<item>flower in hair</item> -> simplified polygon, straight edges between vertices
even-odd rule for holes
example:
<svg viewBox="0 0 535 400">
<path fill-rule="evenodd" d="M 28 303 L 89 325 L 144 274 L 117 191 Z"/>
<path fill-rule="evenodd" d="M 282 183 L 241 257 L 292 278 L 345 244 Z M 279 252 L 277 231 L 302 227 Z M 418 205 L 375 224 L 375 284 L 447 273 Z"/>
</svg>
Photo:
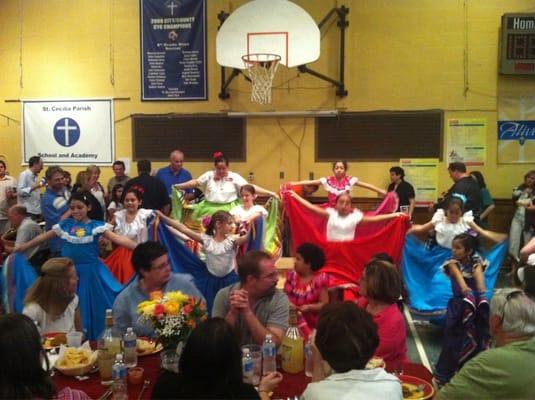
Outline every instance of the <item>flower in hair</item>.
<svg viewBox="0 0 535 400">
<path fill-rule="evenodd" d="M 204 216 L 201 221 L 204 228 L 207 229 L 211 221 L 211 216 Z"/>
<path fill-rule="evenodd" d="M 223 153 L 221 151 L 217 151 L 213 153 L 213 158 L 215 159 L 223 156 Z"/>
</svg>

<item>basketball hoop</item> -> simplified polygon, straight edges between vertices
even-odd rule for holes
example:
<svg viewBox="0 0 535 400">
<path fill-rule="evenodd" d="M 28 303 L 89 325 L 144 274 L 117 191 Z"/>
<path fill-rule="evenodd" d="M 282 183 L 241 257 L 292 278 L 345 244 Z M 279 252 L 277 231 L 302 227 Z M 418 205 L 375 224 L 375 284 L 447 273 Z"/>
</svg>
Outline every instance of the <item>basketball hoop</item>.
<svg viewBox="0 0 535 400">
<path fill-rule="evenodd" d="M 280 55 L 264 53 L 252 53 L 241 56 L 245 67 L 246 74 L 252 83 L 251 101 L 261 104 L 271 104 L 271 96 L 272 82 L 277 70 L 281 57 Z"/>
</svg>

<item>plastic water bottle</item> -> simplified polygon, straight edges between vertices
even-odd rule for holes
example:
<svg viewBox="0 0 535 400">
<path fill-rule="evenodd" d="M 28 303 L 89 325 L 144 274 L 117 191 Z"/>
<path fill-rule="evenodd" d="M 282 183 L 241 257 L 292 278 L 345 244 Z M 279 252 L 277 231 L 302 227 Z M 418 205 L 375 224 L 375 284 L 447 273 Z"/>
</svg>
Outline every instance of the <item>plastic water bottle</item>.
<svg viewBox="0 0 535 400">
<path fill-rule="evenodd" d="M 128 327 L 123 339 L 124 357 L 124 362 L 126 367 L 129 368 L 135 367 L 137 364 L 137 337 L 132 327 Z"/>
<path fill-rule="evenodd" d="M 304 348 L 305 356 L 305 375 L 308 377 L 312 377 L 313 373 L 313 355 L 312 346 L 313 346 L 311 337 L 309 338 L 306 343 Z"/>
<path fill-rule="evenodd" d="M 242 362 L 243 378 L 243 382 L 246 383 L 251 384 L 253 383 L 254 373 L 254 363 L 249 350 L 248 348 L 244 348 L 246 349 L 242 349 Z"/>
<path fill-rule="evenodd" d="M 265 339 L 262 346 L 263 364 L 263 375 L 266 375 L 272 372 L 276 372 L 276 346 L 273 340 L 271 334 L 266 334 Z"/>
<path fill-rule="evenodd" d="M 115 362 L 112 369 L 113 389 L 113 400 L 128 400 L 127 383 L 127 369 L 123 361 L 123 354 L 117 354 Z"/>
</svg>

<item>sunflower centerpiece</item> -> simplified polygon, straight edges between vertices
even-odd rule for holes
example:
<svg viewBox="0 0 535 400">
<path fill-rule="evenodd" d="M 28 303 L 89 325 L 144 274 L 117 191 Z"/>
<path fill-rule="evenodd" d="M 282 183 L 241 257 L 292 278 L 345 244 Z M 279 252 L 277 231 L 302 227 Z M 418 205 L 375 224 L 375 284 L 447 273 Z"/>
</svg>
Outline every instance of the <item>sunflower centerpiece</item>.
<svg viewBox="0 0 535 400">
<path fill-rule="evenodd" d="M 140 322 L 149 324 L 153 327 L 157 337 L 157 342 L 162 344 L 164 348 L 164 352 L 162 355 L 162 367 L 166 369 L 177 370 L 178 366 L 178 361 L 184 344 L 191 332 L 199 323 L 207 318 L 206 305 L 203 301 L 187 295 L 179 291 L 175 291 L 163 293 L 160 291 L 150 292 L 150 299 L 140 303 L 137 308 Z"/>
</svg>

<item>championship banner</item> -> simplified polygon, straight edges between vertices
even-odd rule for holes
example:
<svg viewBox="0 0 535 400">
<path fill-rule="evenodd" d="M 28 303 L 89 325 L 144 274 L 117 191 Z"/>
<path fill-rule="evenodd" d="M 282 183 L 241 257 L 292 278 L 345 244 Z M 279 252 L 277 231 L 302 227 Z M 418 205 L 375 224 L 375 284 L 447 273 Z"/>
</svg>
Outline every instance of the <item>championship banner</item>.
<svg viewBox="0 0 535 400">
<path fill-rule="evenodd" d="M 207 100 L 206 31 L 206 0 L 141 0 L 141 40 L 142 100 Z"/>
<path fill-rule="evenodd" d="M 46 101 L 22 100 L 22 131 L 23 135 L 22 146 L 22 158 L 24 163 L 28 162 L 29 158 L 36 155 L 42 157 L 46 164 L 69 165 L 87 165 L 91 164 L 104 165 L 111 165 L 115 158 L 113 108 L 112 99 L 87 100 L 62 100 Z"/>
<path fill-rule="evenodd" d="M 535 162 L 535 97 L 500 97 L 498 101 L 498 163 L 531 163 Z"/>
</svg>

